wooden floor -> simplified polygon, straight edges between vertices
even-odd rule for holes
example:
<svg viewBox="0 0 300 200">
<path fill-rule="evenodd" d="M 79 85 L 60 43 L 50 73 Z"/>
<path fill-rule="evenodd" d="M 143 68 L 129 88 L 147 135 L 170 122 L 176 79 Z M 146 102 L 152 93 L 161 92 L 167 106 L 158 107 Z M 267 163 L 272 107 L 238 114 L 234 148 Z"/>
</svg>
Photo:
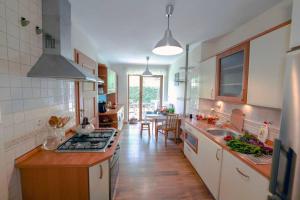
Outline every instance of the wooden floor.
<svg viewBox="0 0 300 200">
<path fill-rule="evenodd" d="M 147 131 L 141 136 L 139 132 L 139 126 L 130 125 L 124 127 L 123 134 L 121 141 L 121 148 L 120 171 L 116 195 L 116 200 L 211 200 L 213 199 L 204 184 L 182 152 L 174 142 L 170 140 L 166 147 L 164 143 L 164 137 L 160 135 L 157 145 L 155 142 L 154 133 L 149 139 Z"/>
</svg>

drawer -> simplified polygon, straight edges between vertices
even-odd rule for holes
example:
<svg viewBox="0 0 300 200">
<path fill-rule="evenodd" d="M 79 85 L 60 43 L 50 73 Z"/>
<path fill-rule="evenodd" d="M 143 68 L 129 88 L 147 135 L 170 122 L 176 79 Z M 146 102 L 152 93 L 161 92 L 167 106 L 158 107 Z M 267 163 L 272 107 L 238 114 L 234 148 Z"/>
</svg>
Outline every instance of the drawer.
<svg viewBox="0 0 300 200">
<path fill-rule="evenodd" d="M 268 193 L 269 180 L 263 176 L 237 158 L 227 151 L 223 151 L 223 156 L 221 177 L 220 194 L 220 200 L 242 200 L 240 199 L 247 200 L 266 200 Z"/>
</svg>

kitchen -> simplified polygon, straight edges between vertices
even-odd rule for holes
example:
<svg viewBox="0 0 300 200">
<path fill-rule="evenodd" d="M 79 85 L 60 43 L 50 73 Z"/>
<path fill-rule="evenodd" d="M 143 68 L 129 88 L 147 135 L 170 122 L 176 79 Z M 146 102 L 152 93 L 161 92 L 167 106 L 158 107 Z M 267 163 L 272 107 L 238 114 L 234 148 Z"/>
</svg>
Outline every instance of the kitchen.
<svg viewBox="0 0 300 200">
<path fill-rule="evenodd" d="M 84 5 L 79 0 L 59 1 L 37 0 L 1 0 L 0 5 L 0 166 L 0 199 L 223 199 L 299 199 L 299 155 L 297 115 L 299 85 L 297 77 L 299 64 L 300 26 L 299 18 L 300 0 L 253 2 L 247 11 L 246 0 L 233 1 L 220 12 L 216 13 L 216 18 L 211 18 L 192 29 L 201 16 L 197 10 L 201 9 L 207 15 L 201 3 L 191 0 L 190 6 L 178 1 L 154 3 L 147 3 L 149 11 L 139 4 L 89 1 Z M 154 125 L 149 122 L 149 136 L 144 132 L 140 133 L 139 124 L 130 124 L 129 75 L 138 75 L 143 86 L 143 72 L 147 70 L 157 76 L 163 77 L 160 81 L 159 98 L 150 100 L 157 104 L 172 105 L 173 112 L 179 114 L 181 123 L 177 129 L 179 138 L 163 138 L 163 134 L 154 135 Z M 168 21 L 168 27 L 182 42 L 181 54 L 174 56 L 158 56 L 151 52 L 166 25 L 165 11 Z M 239 134 L 246 131 L 258 135 L 258 139 L 265 141 L 264 147 L 273 147 L 273 159 L 269 152 L 265 160 L 243 153 L 235 145 L 242 138 Z M 138 109 L 136 118 L 143 119 L 147 115 L 141 93 L 140 102 L 133 109 Z M 139 40 L 148 49 L 128 44 L 135 42 L 131 38 Z M 133 15 L 143 15 L 150 21 L 132 20 Z M 129 41 L 124 41 L 124 36 L 112 33 L 123 30 Z M 192 17 L 187 14 L 186 8 L 199 15 Z M 131 37 L 139 29 L 144 36 Z M 121 17 L 128 20 L 128 27 L 124 27 Z M 130 16 L 129 11 L 134 4 L 137 8 Z M 261 147 L 254 155 L 263 153 L 265 149 Z M 96 19 L 101 19 L 102 26 L 96 26 Z M 234 15 L 240 15 L 241 21 L 235 20 Z M 81 13 L 83 9 L 90 9 L 88 13 Z M 153 37 L 146 33 L 153 29 Z M 213 2 L 208 7 L 217 9 Z M 110 13 L 114 8 L 118 8 L 118 12 Z M 150 55 L 147 65 L 144 58 Z M 147 23 L 147 28 L 137 26 Z M 227 135 L 231 141 L 224 142 Z M 221 28 L 221 23 L 227 23 L 225 27 Z M 258 160 L 268 163 L 257 164 Z M 243 14 L 237 8 L 246 10 Z M 141 91 L 149 90 L 140 86 Z"/>
</svg>

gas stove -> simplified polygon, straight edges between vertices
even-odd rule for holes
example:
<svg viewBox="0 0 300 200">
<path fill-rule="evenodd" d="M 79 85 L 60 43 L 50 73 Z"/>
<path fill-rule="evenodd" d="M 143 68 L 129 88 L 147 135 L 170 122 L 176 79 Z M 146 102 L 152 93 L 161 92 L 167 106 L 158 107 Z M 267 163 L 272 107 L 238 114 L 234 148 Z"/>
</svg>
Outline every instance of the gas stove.
<svg viewBox="0 0 300 200">
<path fill-rule="evenodd" d="M 117 135 L 117 133 L 115 129 L 100 129 L 88 134 L 86 134 L 76 133 L 75 135 L 70 138 L 60 145 L 57 149 L 58 152 L 105 152 L 107 148 L 111 147 L 112 143 L 114 142 L 113 138 Z"/>
</svg>

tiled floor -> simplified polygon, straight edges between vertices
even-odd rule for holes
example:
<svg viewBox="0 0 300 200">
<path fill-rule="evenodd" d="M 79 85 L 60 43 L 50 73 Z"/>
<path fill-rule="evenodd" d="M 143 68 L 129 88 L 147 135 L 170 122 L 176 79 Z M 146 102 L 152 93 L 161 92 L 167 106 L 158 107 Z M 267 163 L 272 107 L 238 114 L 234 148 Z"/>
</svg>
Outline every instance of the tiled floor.
<svg viewBox="0 0 300 200">
<path fill-rule="evenodd" d="M 141 136 L 139 132 L 139 126 L 124 126 L 121 142 L 121 151 L 120 172 L 118 185 L 117 187 L 116 200 L 212 200 L 212 197 L 198 175 L 189 162 L 184 156 L 180 149 L 170 139 L 166 147 L 164 143 L 164 137 L 161 135 L 156 145 L 155 141 L 154 134 L 149 139 L 147 131 Z"/>
</svg>

